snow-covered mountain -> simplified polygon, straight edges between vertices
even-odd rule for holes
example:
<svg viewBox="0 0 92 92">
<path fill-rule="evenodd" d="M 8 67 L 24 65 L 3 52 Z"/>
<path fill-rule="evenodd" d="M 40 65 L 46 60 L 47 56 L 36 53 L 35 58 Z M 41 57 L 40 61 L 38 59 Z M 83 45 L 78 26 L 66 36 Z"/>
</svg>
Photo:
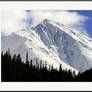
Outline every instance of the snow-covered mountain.
<svg viewBox="0 0 92 92">
<path fill-rule="evenodd" d="M 3 39 L 2 40 L 2 45 L 1 47 L 4 52 L 6 52 L 9 47 L 12 54 L 18 54 L 20 53 L 23 60 L 25 60 L 27 51 L 29 55 L 29 59 L 34 59 L 34 64 L 35 62 L 35 58 L 37 58 L 39 63 L 40 60 L 42 60 L 44 64 L 44 62 L 47 61 L 47 65 L 53 65 L 54 68 L 58 68 L 61 63 L 64 70 L 65 69 L 69 69 L 82 72 L 88 69 L 92 68 L 92 39 L 87 36 L 84 34 L 74 29 L 72 29 L 62 24 L 56 23 L 56 22 L 45 19 L 39 24 L 35 27 L 33 27 L 29 29 L 23 29 L 15 32 L 8 36 Z"/>
</svg>

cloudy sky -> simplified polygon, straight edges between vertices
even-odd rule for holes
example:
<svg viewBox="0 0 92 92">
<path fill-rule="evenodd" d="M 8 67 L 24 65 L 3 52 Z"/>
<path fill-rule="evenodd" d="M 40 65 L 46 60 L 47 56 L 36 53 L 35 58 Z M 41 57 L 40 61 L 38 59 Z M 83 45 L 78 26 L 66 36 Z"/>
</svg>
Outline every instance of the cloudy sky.
<svg viewBox="0 0 92 92">
<path fill-rule="evenodd" d="M 45 11 L 47 10 L 43 11 L 45 10 L 40 11 L 34 10 L 36 11 L 28 10 L 2 10 L 1 13 L 1 24 L 2 22 L 1 29 L 1 33 L 2 37 L 6 36 L 12 33 L 12 32 L 20 30 L 24 28 L 29 28 L 37 25 L 38 24 L 44 19 L 54 20 L 54 21 L 58 22 L 67 26 L 69 26 L 84 32 L 90 36 L 92 39 L 92 25 L 91 27 L 92 21 L 92 11 L 88 11 L 88 10 L 86 11 L 82 10 L 76 11 L 78 10 L 72 10 L 68 11 L 70 10 L 65 11 L 57 10 L 51 11 L 49 10 Z"/>
</svg>

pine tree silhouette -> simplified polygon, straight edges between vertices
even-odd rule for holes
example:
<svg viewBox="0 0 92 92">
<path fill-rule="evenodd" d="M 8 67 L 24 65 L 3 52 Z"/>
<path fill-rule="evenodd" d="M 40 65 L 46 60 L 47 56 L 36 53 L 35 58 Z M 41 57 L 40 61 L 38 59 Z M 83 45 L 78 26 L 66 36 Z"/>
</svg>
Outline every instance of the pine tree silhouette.
<svg viewBox="0 0 92 92">
<path fill-rule="evenodd" d="M 24 81 L 22 82 L 33 81 L 51 81 L 49 82 L 54 81 L 54 82 L 57 81 L 92 81 L 92 69 L 86 71 L 82 73 L 79 72 L 78 75 L 76 75 L 74 70 L 73 72 L 70 70 L 64 70 L 62 69 L 62 65 L 60 65 L 59 70 L 55 69 L 54 69 L 53 65 L 51 66 L 50 64 L 48 70 L 47 68 L 47 63 L 46 61 L 44 65 L 41 60 L 38 64 L 38 59 L 36 59 L 36 63 L 37 64 L 33 65 L 34 60 L 31 59 L 29 62 L 28 57 L 28 53 L 26 53 L 26 63 L 23 63 L 22 59 L 21 58 L 20 54 L 11 56 L 9 48 L 7 52 L 6 50 L 6 54 L 5 52 L 4 54 L 2 50 L 1 54 L 1 81 L 6 82 L 19 82 Z"/>
</svg>

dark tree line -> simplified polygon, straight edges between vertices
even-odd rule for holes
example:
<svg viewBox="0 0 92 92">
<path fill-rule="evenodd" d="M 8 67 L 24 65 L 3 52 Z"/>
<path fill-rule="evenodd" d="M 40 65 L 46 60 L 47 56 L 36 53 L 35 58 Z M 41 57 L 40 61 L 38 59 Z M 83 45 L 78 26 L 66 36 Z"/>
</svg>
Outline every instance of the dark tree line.
<svg viewBox="0 0 92 92">
<path fill-rule="evenodd" d="M 43 82 L 48 81 L 92 81 L 92 69 L 85 72 L 81 74 L 80 72 L 77 76 L 75 73 L 75 72 L 76 71 L 72 72 L 69 70 L 64 70 L 62 69 L 62 65 L 60 65 L 59 70 L 54 69 L 52 64 L 52 66 L 51 67 L 50 65 L 48 70 L 47 67 L 46 62 L 44 66 L 42 63 L 42 62 L 41 60 L 39 64 L 37 60 L 36 63 L 36 65 L 33 65 L 33 62 L 35 61 L 31 60 L 29 62 L 28 57 L 28 52 L 26 55 L 26 63 L 23 63 L 20 55 L 21 54 L 17 55 L 13 55 L 12 57 L 9 50 L 5 53 L 2 52 L 1 55 L 1 81 L 6 82 L 23 82 L 38 81 L 45 81 Z"/>
</svg>

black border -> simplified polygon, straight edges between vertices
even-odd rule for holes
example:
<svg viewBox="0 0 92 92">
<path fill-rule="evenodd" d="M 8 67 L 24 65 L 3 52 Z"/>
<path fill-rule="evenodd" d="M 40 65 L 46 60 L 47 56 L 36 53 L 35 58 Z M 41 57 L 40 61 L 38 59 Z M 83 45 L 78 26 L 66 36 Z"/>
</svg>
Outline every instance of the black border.
<svg viewBox="0 0 92 92">
<path fill-rule="evenodd" d="M 92 92 L 92 91 L 0 91 L 1 92 Z"/>
<path fill-rule="evenodd" d="M 75 1 L 73 2 L 80 1 L 92 1 L 92 0 L 0 0 L 1 1 L 45 1 L 43 2 L 48 1 L 53 1 L 51 2 L 56 1 L 62 1 L 60 2 L 65 1 Z"/>
<path fill-rule="evenodd" d="M 1 92 L 92 92 L 92 91 L 11 91 L 7 90 L 9 91 L 0 91 Z"/>
</svg>

